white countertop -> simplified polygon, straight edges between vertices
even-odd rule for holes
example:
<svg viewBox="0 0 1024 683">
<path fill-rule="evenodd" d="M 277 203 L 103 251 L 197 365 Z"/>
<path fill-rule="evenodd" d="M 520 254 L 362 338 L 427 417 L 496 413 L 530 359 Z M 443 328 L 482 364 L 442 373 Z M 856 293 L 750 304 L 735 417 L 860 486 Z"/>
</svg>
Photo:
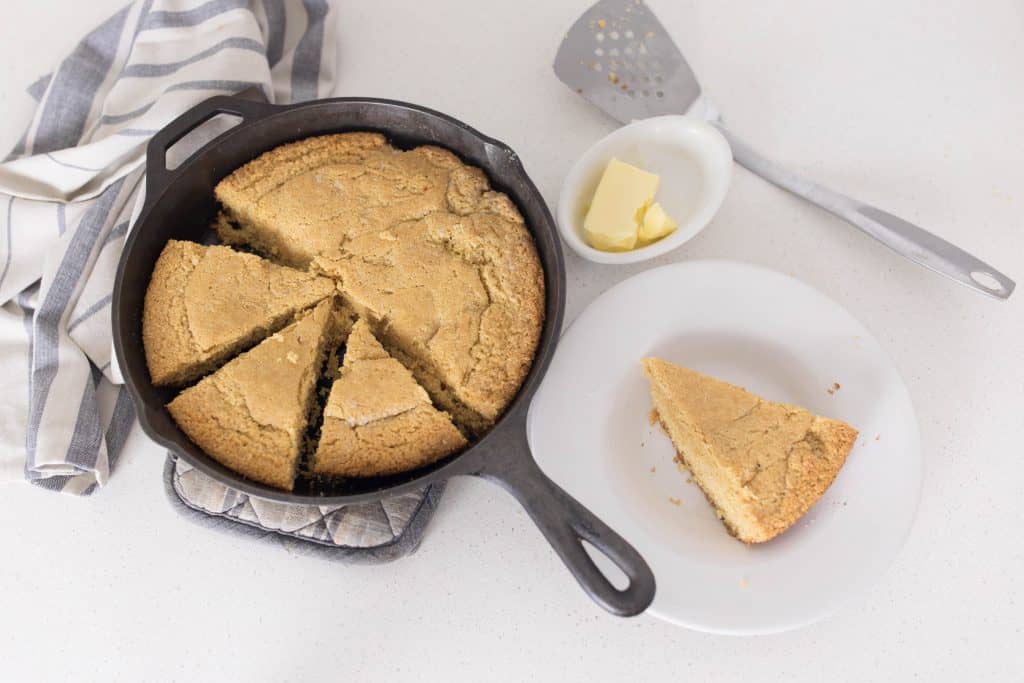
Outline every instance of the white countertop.
<svg viewBox="0 0 1024 683">
<path fill-rule="evenodd" d="M 109 486 L 88 500 L 59 496 L 25 485 L 4 486 L 0 498 L 0 679 L 142 680 L 451 680 L 908 680 L 1004 680 L 1021 675 L 1024 561 L 1021 432 L 1024 391 L 1024 291 L 1001 304 L 912 265 L 839 221 L 738 169 L 726 204 L 712 225 L 692 242 L 657 262 L 619 268 L 596 266 L 567 253 L 570 319 L 607 286 L 657 263 L 711 256 L 753 262 L 791 273 L 834 298 L 872 329 L 905 376 L 919 417 L 927 471 L 918 518 L 907 545 L 880 582 L 826 620 L 797 632 L 743 640 L 684 631 L 648 617 L 624 620 L 608 616 L 586 598 L 519 506 L 496 486 L 473 479 L 453 480 L 418 554 L 388 566 L 348 567 L 225 536 L 177 518 L 160 489 L 164 454 L 135 429 Z M 735 131 L 791 167 L 935 231 L 1022 281 L 1024 277 L 1024 88 L 1024 16 L 1016 0 L 977 4 L 879 0 L 851 3 L 650 0 Z M 474 0 L 341 2 L 338 94 L 394 97 L 441 109 L 512 145 L 552 206 L 563 176 L 577 155 L 614 125 L 560 84 L 549 69 L 558 41 L 587 1 L 484 3 Z M 123 0 L 10 2 L 0 26 L 0 92 L 6 117 L 0 147 L 11 147 L 33 108 L 23 89 Z M 47 26 L 44 44 L 30 26 Z"/>
</svg>

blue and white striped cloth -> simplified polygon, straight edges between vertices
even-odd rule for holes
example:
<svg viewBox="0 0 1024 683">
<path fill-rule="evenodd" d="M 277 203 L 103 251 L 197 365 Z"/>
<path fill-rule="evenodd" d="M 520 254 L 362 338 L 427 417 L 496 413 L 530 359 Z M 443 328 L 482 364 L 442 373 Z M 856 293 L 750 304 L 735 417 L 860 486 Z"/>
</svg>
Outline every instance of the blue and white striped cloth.
<svg viewBox="0 0 1024 683">
<path fill-rule="evenodd" d="M 287 102 L 326 96 L 332 88 L 335 58 L 332 9 L 325 0 L 137 0 L 88 33 L 54 71 L 28 88 L 39 105 L 28 129 L 0 168 L 0 369 L 0 480 L 24 477 L 39 486 L 84 495 L 105 484 L 134 421 L 133 406 L 112 363 L 110 305 L 113 279 L 125 236 L 142 206 L 144 150 L 150 136 L 183 111 L 211 96 L 260 87 L 270 101 Z"/>
</svg>

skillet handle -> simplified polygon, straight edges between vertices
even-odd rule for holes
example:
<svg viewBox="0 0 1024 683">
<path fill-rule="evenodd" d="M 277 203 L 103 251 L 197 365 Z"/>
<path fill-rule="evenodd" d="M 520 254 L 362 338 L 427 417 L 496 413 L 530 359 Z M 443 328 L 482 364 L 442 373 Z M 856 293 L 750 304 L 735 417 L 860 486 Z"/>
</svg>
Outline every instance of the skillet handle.
<svg viewBox="0 0 1024 683">
<path fill-rule="evenodd" d="M 167 151 L 189 133 L 219 114 L 229 114 L 241 117 L 242 122 L 249 122 L 261 118 L 275 111 L 276 107 L 266 101 L 260 88 L 251 88 L 237 95 L 231 96 L 217 96 L 199 103 L 170 122 L 153 136 L 147 145 L 146 184 L 147 197 L 155 197 L 169 182 L 173 172 L 166 167 Z"/>
<path fill-rule="evenodd" d="M 501 485 L 519 501 L 586 593 L 606 610 L 618 616 L 633 616 L 642 612 L 652 603 L 655 592 L 655 578 L 647 563 L 631 545 L 545 475 L 532 457 L 526 437 L 525 410 L 519 420 L 505 418 L 516 425 L 518 434 L 509 434 L 499 452 L 484 453 L 475 474 Z M 611 560 L 629 579 L 628 587 L 621 590 L 615 587 L 596 565 L 583 546 L 586 540 L 590 545 Z"/>
</svg>

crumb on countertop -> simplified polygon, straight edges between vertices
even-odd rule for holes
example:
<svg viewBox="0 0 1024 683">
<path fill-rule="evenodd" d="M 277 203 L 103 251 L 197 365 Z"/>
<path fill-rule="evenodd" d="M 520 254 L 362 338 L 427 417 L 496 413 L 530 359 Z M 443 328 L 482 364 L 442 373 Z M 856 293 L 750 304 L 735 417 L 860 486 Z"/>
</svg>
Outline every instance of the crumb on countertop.
<svg viewBox="0 0 1024 683">
<path fill-rule="evenodd" d="M 838 382 L 834 382 L 831 387 L 826 391 L 831 395 L 840 390 L 841 386 Z"/>
<path fill-rule="evenodd" d="M 739 584 L 740 582 L 740 587 L 744 589 L 748 587 L 749 583 L 747 579 L 745 578 L 741 578 Z"/>
</svg>

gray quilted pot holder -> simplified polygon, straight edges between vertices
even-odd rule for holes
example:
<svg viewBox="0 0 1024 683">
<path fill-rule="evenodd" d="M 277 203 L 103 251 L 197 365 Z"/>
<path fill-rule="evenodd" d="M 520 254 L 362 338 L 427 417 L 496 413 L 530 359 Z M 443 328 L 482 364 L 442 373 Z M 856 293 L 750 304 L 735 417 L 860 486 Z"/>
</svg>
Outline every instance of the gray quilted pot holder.
<svg viewBox="0 0 1024 683">
<path fill-rule="evenodd" d="M 444 483 L 437 483 L 416 491 L 387 498 L 379 502 L 350 505 L 299 506 L 257 498 L 225 486 L 169 453 L 165 464 L 164 479 L 167 496 L 178 512 L 200 525 L 284 547 L 296 554 L 317 554 L 336 561 L 367 564 L 388 562 L 415 552 L 443 493 Z"/>
</svg>

